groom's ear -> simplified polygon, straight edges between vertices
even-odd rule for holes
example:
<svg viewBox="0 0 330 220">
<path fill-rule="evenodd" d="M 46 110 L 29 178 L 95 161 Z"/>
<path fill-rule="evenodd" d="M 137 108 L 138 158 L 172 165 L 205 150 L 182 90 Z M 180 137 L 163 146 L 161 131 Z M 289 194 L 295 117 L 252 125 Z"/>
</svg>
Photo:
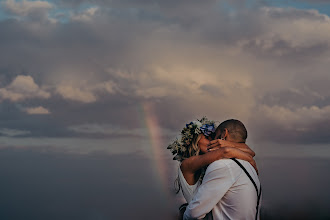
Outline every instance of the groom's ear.
<svg viewBox="0 0 330 220">
<path fill-rule="evenodd" d="M 221 139 L 222 137 L 225 141 L 228 136 L 229 136 L 229 132 L 227 128 L 225 128 L 221 135 Z"/>
</svg>

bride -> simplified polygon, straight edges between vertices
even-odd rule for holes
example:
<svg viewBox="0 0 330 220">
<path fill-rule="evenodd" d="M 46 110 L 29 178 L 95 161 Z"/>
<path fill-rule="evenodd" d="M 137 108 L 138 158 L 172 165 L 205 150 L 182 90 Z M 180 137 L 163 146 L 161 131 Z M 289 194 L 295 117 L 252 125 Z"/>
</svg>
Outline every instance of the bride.
<svg viewBox="0 0 330 220">
<path fill-rule="evenodd" d="M 256 154 L 244 143 L 236 143 L 218 139 L 219 140 L 213 140 L 215 133 L 215 122 L 208 120 L 205 116 L 200 120 L 191 122 L 185 126 L 181 132 L 181 138 L 176 140 L 166 148 L 171 150 L 172 154 L 175 155 L 174 160 L 178 160 L 180 164 L 178 171 L 178 176 L 175 183 L 176 193 L 177 193 L 181 190 L 186 201 L 189 203 L 192 199 L 198 187 L 201 183 L 207 166 L 216 160 L 234 158 L 241 159 L 247 161 L 257 170 L 256 164 L 253 158 Z M 184 203 L 180 208 L 184 207 Z"/>
</svg>

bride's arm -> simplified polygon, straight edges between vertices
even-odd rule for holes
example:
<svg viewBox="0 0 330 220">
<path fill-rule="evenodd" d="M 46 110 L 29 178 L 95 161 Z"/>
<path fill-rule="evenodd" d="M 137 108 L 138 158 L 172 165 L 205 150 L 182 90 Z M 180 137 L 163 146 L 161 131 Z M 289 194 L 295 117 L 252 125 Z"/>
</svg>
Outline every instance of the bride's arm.
<svg viewBox="0 0 330 220">
<path fill-rule="evenodd" d="M 242 151 L 239 149 L 231 147 L 222 147 L 220 148 L 212 151 L 202 155 L 194 156 L 188 158 L 184 160 L 181 164 L 180 168 L 188 184 L 192 185 L 196 183 L 195 174 L 197 171 L 215 161 L 220 159 L 229 158 L 235 158 L 245 160 L 247 161 L 257 170 L 256 164 L 251 155 Z"/>
<path fill-rule="evenodd" d="M 210 146 L 207 148 L 211 150 L 216 149 L 220 147 L 229 147 L 236 148 L 244 152 L 249 154 L 253 157 L 255 156 L 255 152 L 251 149 L 250 150 L 249 146 L 244 143 L 239 143 L 227 141 L 225 140 L 217 139 L 210 142 Z"/>
</svg>

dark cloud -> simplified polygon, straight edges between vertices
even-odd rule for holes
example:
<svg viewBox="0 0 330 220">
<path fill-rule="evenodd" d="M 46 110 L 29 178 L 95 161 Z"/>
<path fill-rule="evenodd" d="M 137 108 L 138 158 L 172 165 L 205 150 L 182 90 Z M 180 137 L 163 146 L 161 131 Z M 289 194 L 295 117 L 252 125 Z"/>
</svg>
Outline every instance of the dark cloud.
<svg viewBox="0 0 330 220">
<path fill-rule="evenodd" d="M 267 106 L 265 105 L 260 107 L 260 109 L 256 110 L 254 116 L 250 120 L 250 129 L 255 137 L 255 139 L 277 143 L 301 144 L 305 145 L 314 143 L 323 144 L 329 143 L 330 139 L 328 133 L 330 121 L 329 119 L 330 111 L 328 106 L 321 108 L 314 106 L 295 108 L 275 106 Z"/>
<path fill-rule="evenodd" d="M 14 1 L 9 0 L 7 1 L 3 1 L 1 4 L 5 11 L 9 14 L 20 19 L 22 18 L 33 21 L 47 21 L 48 19 L 48 14 L 50 10 L 54 7 L 54 5 L 47 1 Z"/>
<path fill-rule="evenodd" d="M 260 100 L 259 99 L 260 104 L 265 104 L 271 106 L 277 105 L 289 108 L 294 108 L 308 106 L 313 106 L 324 107 L 329 104 L 329 98 L 330 94 L 328 91 L 327 86 L 329 83 L 329 78 L 326 76 L 326 72 L 318 74 L 318 76 L 313 75 L 313 71 L 319 71 L 316 67 L 308 68 L 297 72 L 287 72 L 287 80 L 290 81 L 290 87 L 274 92 L 265 93 Z"/>
<path fill-rule="evenodd" d="M 322 21 L 320 22 L 326 21 L 328 16 L 323 14 L 321 14 L 316 10 L 307 10 L 297 9 L 292 7 L 287 9 L 283 8 L 275 8 L 267 11 L 268 15 L 273 19 L 294 19 L 292 20 L 301 19 L 306 19 L 314 21 Z"/>
<path fill-rule="evenodd" d="M 317 59 L 321 59 L 327 55 L 329 50 L 329 41 L 320 34 L 324 28 L 328 28 L 327 22 L 329 18 L 327 15 L 322 14 L 315 10 L 305 10 L 290 8 L 279 8 L 265 7 L 260 9 L 259 14 L 258 21 L 262 20 L 263 25 L 259 28 L 263 31 L 244 39 L 241 43 L 242 47 L 247 51 L 255 55 L 261 59 L 267 58 L 265 59 L 279 60 L 282 64 L 287 62 L 297 66 L 299 62 L 309 62 L 307 63 L 317 62 Z M 326 25 L 322 28 L 323 24 Z"/>
<path fill-rule="evenodd" d="M 297 2 L 301 2 L 316 3 L 324 3 L 326 4 L 330 3 L 326 0 L 294 0 Z"/>
<path fill-rule="evenodd" d="M 132 0 L 122 0 L 124 1 L 116 0 L 111 1 L 101 0 L 69 0 L 67 1 L 57 0 L 54 2 L 57 2 L 61 4 L 75 5 L 76 6 L 85 3 L 100 5 L 113 6 L 133 7 L 140 8 L 140 7 L 144 9 L 147 8 L 151 8 L 155 9 L 163 7 L 166 8 L 172 9 L 175 7 L 185 7 L 188 5 L 191 7 L 209 7 L 209 5 L 213 5 L 218 1 L 214 0 L 207 0 L 203 2 L 197 1 L 199 0 L 194 0 L 190 1 L 186 0 L 178 2 L 172 0 L 164 2 L 165 1 L 157 0 L 140 0 L 136 1 Z"/>
<path fill-rule="evenodd" d="M 328 53 L 329 49 L 329 43 L 318 43 L 318 44 L 299 47 L 295 47 L 288 42 L 282 39 L 278 39 L 277 37 L 272 38 L 274 39 L 269 39 L 272 41 L 271 46 L 267 47 L 266 44 L 270 42 L 263 42 L 260 44 L 252 41 L 245 45 L 244 49 L 254 54 L 258 57 L 262 58 L 275 59 L 279 59 L 293 63 L 293 62 L 298 63 L 306 60 L 310 61 L 324 56 Z"/>
<path fill-rule="evenodd" d="M 132 131 L 132 137 L 142 138 L 132 130 L 145 126 L 142 122 L 147 116 L 142 107 L 146 103 L 152 103 L 160 127 L 174 131 L 180 130 L 186 122 L 205 115 L 216 120 L 220 120 L 234 117 L 255 123 L 255 127 L 265 127 L 270 125 L 258 122 L 264 119 L 277 121 L 265 114 L 264 107 L 283 107 L 287 113 L 306 114 L 297 110 L 304 107 L 318 106 L 323 112 L 329 101 L 327 71 L 329 66 L 326 58 L 329 52 L 329 42 L 327 16 L 316 11 L 266 7 L 259 7 L 265 3 L 258 1 L 240 7 L 237 1 L 220 2 L 216 1 L 185 1 L 181 2 L 167 1 L 130 1 L 56 1 L 52 4 L 72 11 L 65 15 L 67 20 L 54 21 L 50 13 L 46 19 L 25 19 L 17 17 L 0 20 L 0 27 L 3 33 L 0 37 L 0 88 L 6 88 L 19 76 L 30 76 L 37 86 L 49 94 L 48 98 L 25 96 L 20 100 L 2 101 L 2 123 L 0 128 L 27 131 L 31 132 L 23 136 L 46 137 L 72 137 L 105 138 L 122 137 L 120 133 L 80 133 L 69 128 L 93 124 L 119 127 L 123 130 Z M 305 115 L 297 117 L 301 120 L 305 117 L 309 118 L 298 131 L 289 129 L 282 133 L 282 140 L 290 140 L 285 136 L 301 137 L 307 134 L 303 130 L 312 131 L 314 126 L 327 122 L 327 113 L 322 113 L 324 118 L 311 119 Z M 49 110 L 50 114 L 44 115 L 28 115 L 25 109 L 40 107 Z M 309 141 L 327 140 L 323 134 L 321 138 L 314 132 Z M 268 129 L 270 134 L 279 127 L 275 124 Z M 251 130 L 264 136 L 264 129 Z M 260 120 L 254 117 L 254 112 L 258 112 Z M 297 125 L 297 120 L 289 126 Z"/>
</svg>

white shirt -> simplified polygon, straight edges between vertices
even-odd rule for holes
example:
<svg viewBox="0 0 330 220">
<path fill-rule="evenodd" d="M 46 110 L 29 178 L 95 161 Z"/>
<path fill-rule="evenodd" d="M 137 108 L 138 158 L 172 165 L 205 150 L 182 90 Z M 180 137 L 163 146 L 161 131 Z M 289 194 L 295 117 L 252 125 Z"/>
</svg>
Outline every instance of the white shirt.
<svg viewBox="0 0 330 220">
<path fill-rule="evenodd" d="M 179 166 L 178 170 L 178 174 L 179 180 L 181 187 L 182 193 L 187 202 L 187 203 L 191 203 L 190 202 L 195 194 L 197 190 L 197 187 L 201 184 L 201 180 L 199 180 L 193 185 L 189 185 L 184 177 L 182 172 Z"/>
<path fill-rule="evenodd" d="M 243 170 L 231 159 L 221 159 L 210 164 L 207 169 L 202 183 L 198 188 L 194 197 L 188 206 L 184 214 L 184 220 L 193 219 L 199 219 L 204 218 L 206 214 L 212 210 L 213 219 L 216 220 L 229 219 L 238 220 L 243 219 L 254 220 L 256 215 L 257 195 L 254 185 Z M 247 161 L 239 160 L 249 173 L 257 185 L 259 193 L 260 190 L 260 183 L 256 171 Z"/>
</svg>

